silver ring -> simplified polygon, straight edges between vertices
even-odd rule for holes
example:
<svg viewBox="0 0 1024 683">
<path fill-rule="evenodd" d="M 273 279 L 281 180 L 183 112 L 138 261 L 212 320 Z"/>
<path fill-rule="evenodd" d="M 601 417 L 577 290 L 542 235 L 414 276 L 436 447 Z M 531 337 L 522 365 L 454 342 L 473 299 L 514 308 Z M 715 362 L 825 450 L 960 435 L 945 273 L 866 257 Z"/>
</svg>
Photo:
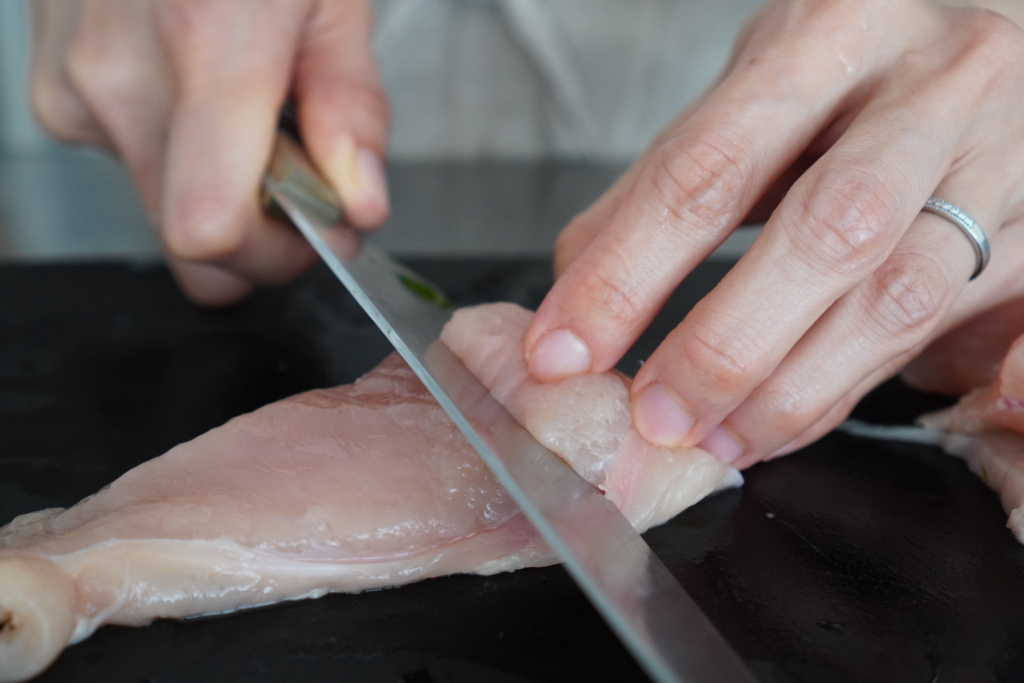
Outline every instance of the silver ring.
<svg viewBox="0 0 1024 683">
<path fill-rule="evenodd" d="M 971 242 L 976 256 L 976 268 L 970 279 L 976 278 L 985 268 L 989 262 L 991 254 L 989 242 L 984 232 L 975 220 L 958 206 L 942 199 L 932 196 L 925 203 L 922 210 L 941 216 L 956 225 Z"/>
</svg>

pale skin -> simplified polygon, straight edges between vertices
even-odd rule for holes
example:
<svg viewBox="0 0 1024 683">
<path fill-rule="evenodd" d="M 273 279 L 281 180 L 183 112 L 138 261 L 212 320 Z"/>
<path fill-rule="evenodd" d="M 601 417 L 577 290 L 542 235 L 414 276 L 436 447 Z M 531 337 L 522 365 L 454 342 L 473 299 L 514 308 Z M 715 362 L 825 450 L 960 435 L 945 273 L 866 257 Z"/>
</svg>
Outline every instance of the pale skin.
<svg viewBox="0 0 1024 683">
<path fill-rule="evenodd" d="M 672 332 L 639 371 L 633 386 L 633 421 L 645 438 L 668 446 L 699 445 L 740 467 L 802 447 L 833 428 L 866 392 L 907 364 L 939 336 L 1024 294 L 1024 69 L 1024 1 L 990 0 L 993 12 L 920 0 L 774 0 L 746 25 L 722 78 L 664 130 L 639 160 L 599 199 L 565 228 L 555 249 L 556 284 L 541 306 L 525 340 L 524 353 L 533 376 L 545 381 L 613 367 L 685 276 L 748 217 L 768 221 L 756 242 L 730 273 Z M 294 233 L 260 215 L 257 182 L 269 152 L 278 109 L 290 92 L 297 102 L 301 128 L 314 160 L 337 187 L 354 226 L 371 229 L 387 217 L 387 196 L 382 171 L 388 113 L 369 50 L 370 10 L 363 0 L 286 2 L 91 0 L 36 0 L 32 99 L 39 119 L 60 138 L 107 147 L 125 160 L 157 227 L 174 273 L 187 294 L 203 304 L 230 304 L 258 284 L 286 281 L 308 266 L 314 257 Z M 955 226 L 919 209 L 931 194 L 961 205 L 986 230 L 993 248 L 990 268 L 967 284 L 975 265 L 972 247 Z M 970 325 L 966 325 L 911 366 L 907 376 L 934 389 L 956 385 L 933 368 Z M 1020 306 L 998 308 L 995 315 L 1019 315 Z"/>
<path fill-rule="evenodd" d="M 263 216 L 258 201 L 258 183 L 269 156 L 279 108 L 291 93 L 312 156 L 340 192 L 351 224 L 370 229 L 385 221 L 389 207 L 382 166 L 388 126 L 388 106 L 378 79 L 370 44 L 372 13 L 367 0 L 171 0 L 36 0 L 32 6 L 33 46 L 31 99 L 38 121 L 59 139 L 103 147 L 120 157 L 128 167 L 165 250 L 170 267 L 185 293 L 200 304 L 225 305 L 243 298 L 254 286 L 289 281 L 313 263 L 316 255 L 294 230 Z"/>
<path fill-rule="evenodd" d="M 615 186 L 564 230 L 556 251 L 557 283 L 540 308 L 524 344 L 532 373 L 546 379 L 609 368 L 622 356 L 677 284 L 753 211 L 769 220 L 752 248 L 722 282 L 672 332 L 639 371 L 633 385 L 634 421 L 647 439 L 667 445 L 701 445 L 719 457 L 742 466 L 801 447 L 836 426 L 865 392 L 897 371 L 939 333 L 1024 291 L 1024 126 L 1015 111 L 1024 96 L 1024 35 L 1014 23 L 996 14 L 942 7 L 922 1 L 774 2 L 764 7 L 742 36 L 729 69 L 716 86 L 672 124 Z M 990 269 L 968 285 L 975 262 L 969 242 L 947 221 L 919 210 L 930 194 L 958 203 L 988 229 L 994 256 Z"/>
</svg>

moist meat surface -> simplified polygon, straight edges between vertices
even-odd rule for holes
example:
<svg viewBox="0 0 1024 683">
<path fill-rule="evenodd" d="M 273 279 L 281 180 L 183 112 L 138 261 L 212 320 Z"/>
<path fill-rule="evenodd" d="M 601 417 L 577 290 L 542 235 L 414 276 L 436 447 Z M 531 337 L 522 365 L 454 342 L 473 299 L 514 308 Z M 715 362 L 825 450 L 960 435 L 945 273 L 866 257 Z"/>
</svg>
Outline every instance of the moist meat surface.
<svg viewBox="0 0 1024 683">
<path fill-rule="evenodd" d="M 922 417 L 921 421 L 926 427 L 952 432 L 944 439 L 943 447 L 947 452 L 963 458 L 971 469 L 999 494 L 1001 502 L 1009 517 L 1007 525 L 1020 542 L 1024 544 L 1024 337 L 1020 337 L 1010 348 L 999 369 L 998 375 L 991 384 L 968 393 L 952 408 Z"/>
<path fill-rule="evenodd" d="M 24 680 L 46 667 L 68 643 L 83 639 L 103 624 L 143 625 L 157 618 L 216 613 L 283 600 L 318 596 L 330 591 L 357 591 L 459 572 L 491 573 L 553 563 L 554 557 L 408 367 L 395 355 L 352 385 L 303 393 L 237 418 L 134 469 L 75 507 L 23 515 L 0 531 L 0 618 L 0 680 Z M 459 311 L 445 332 L 444 341 L 538 439 L 561 456 L 589 481 L 604 490 L 639 530 L 664 521 L 718 488 L 740 483 L 740 474 L 698 449 L 653 448 L 630 428 L 627 379 L 610 372 L 541 386 L 529 380 L 521 356 L 521 340 L 532 313 L 506 303 Z"/>
</svg>

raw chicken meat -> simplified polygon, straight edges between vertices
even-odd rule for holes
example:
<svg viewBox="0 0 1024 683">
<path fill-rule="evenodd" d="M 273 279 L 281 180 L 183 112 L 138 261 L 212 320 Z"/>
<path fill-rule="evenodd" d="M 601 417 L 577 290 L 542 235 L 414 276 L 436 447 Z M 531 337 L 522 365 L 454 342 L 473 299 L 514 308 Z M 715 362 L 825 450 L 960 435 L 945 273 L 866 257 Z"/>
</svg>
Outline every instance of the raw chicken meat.
<svg viewBox="0 0 1024 683">
<path fill-rule="evenodd" d="M 1003 506 L 1009 516 L 1008 526 L 1020 542 L 1024 544 L 1024 336 L 1021 336 L 1010 348 L 1000 367 L 998 375 L 992 385 L 969 392 L 954 407 L 921 417 L 920 421 L 925 427 L 952 432 L 942 440 L 942 448 L 953 455 L 964 458 L 972 471 L 999 494 Z"/>
<path fill-rule="evenodd" d="M 901 371 L 902 380 L 921 390 L 957 396 L 965 395 L 977 388 L 991 384 L 998 376 L 1000 367 L 1011 346 L 1024 332 L 1024 296 L 1000 304 L 970 319 L 933 342 Z"/>
<path fill-rule="evenodd" d="M 965 395 L 954 407 L 922 418 L 922 423 L 931 428 L 962 432 L 975 432 L 1003 428 L 1024 434 L 1024 335 L 1014 342 L 1002 363 L 995 381 L 986 387 L 977 389 Z"/>
<path fill-rule="evenodd" d="M 964 459 L 971 470 L 999 495 L 1001 503 L 1008 516 L 1007 526 L 1020 543 L 1024 544 L 1024 436 L 1006 431 L 993 431 L 967 434 L 954 433 L 947 436 L 942 440 L 941 446 L 947 453 Z"/>
<path fill-rule="evenodd" d="M 106 488 L 69 509 L 46 510 L 16 518 L 0 534 L 0 681 L 23 680 L 43 670 L 67 644 L 79 641 L 104 624 L 143 625 L 157 618 L 217 613 L 283 600 L 320 596 L 329 591 L 358 591 L 458 572 L 493 573 L 553 563 L 555 558 L 408 367 L 394 354 L 353 385 L 304 393 L 239 417 L 132 470 Z M 699 449 L 662 449 L 644 442 L 630 426 L 627 379 L 609 372 L 541 386 L 528 380 L 520 345 L 532 313 L 506 303 L 458 311 L 445 332 L 445 342 L 538 439 L 569 462 L 583 477 L 606 492 L 639 530 L 661 523 L 715 490 L 742 482 L 740 474 Z"/>
</svg>

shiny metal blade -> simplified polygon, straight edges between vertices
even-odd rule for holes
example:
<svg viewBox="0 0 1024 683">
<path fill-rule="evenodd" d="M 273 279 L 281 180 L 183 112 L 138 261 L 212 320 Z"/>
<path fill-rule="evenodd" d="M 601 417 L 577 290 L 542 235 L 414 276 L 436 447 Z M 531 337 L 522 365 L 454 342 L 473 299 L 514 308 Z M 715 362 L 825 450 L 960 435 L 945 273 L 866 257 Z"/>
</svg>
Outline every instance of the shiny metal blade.
<svg viewBox="0 0 1024 683">
<path fill-rule="evenodd" d="M 836 430 L 846 433 L 852 436 L 879 440 L 896 441 L 926 445 L 941 446 L 949 434 L 945 432 L 917 426 L 905 425 L 881 425 L 869 423 L 854 419 L 847 419 L 836 427 Z"/>
<path fill-rule="evenodd" d="M 449 303 L 434 287 L 371 244 L 358 245 L 349 229 L 339 226 L 341 213 L 332 192 L 321 182 L 299 146 L 287 137 L 281 137 L 263 184 L 272 199 L 289 217 L 414 370 L 543 537 L 563 561 L 569 572 L 652 679 L 661 683 L 749 683 L 755 680 L 719 633 L 619 511 L 599 491 L 573 472 L 562 460 L 536 441 L 438 338 L 451 313 Z"/>
</svg>

